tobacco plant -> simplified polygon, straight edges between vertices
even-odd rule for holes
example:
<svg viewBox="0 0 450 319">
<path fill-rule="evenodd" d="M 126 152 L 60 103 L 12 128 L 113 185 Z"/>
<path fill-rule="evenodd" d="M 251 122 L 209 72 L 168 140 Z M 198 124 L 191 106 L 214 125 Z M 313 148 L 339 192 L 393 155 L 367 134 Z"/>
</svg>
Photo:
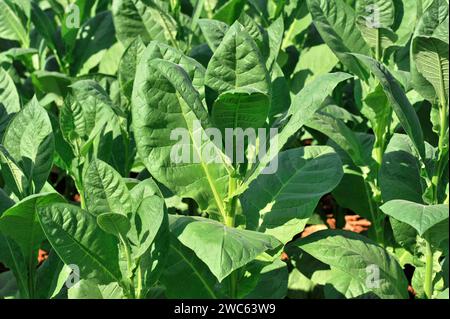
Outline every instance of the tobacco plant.
<svg viewBox="0 0 450 319">
<path fill-rule="evenodd" d="M 448 2 L 444 0 L 280 0 L 94 0 L 0 1 L 0 298 L 104 298 L 108 299 L 185 298 L 448 298 Z M 372 223 L 367 232 L 360 234 L 343 229 L 344 214 L 358 214 Z M 332 198 L 336 226 L 325 222 L 325 199 Z M 48 258 L 38 258 L 39 251 L 48 252 Z M 239 141 L 238 132 L 244 133 L 245 139 Z M 317 226 L 324 230 L 308 233 Z"/>
</svg>

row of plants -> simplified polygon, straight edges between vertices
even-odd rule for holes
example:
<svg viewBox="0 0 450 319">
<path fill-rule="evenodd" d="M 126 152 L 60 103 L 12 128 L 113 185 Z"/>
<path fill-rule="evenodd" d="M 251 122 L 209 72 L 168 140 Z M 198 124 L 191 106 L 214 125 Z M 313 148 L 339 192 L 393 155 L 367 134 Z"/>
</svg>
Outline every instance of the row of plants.
<svg viewBox="0 0 450 319">
<path fill-rule="evenodd" d="M 103 298 L 107 299 L 182 298 L 301 298 L 449 298 L 448 269 L 449 219 L 448 144 L 448 0 L 79 0 L 0 0 L 0 264 L 0 298 Z M 245 156 L 240 160 L 223 151 L 227 140 L 211 131 L 225 133 L 229 129 L 256 130 L 255 140 L 242 144 Z M 357 214 L 371 223 L 369 230 L 360 234 L 341 229 L 345 214 Z M 332 197 L 338 229 L 328 226 L 323 211 L 323 196 Z M 189 151 L 190 162 L 173 161 L 174 149 Z M 319 224 L 326 229 L 302 236 L 307 226 Z M 181 143 L 172 136 L 177 128 L 189 133 Z M 39 250 L 49 252 L 45 260 L 38 259 Z M 275 171 L 267 174 L 266 169 L 276 163 Z"/>
</svg>

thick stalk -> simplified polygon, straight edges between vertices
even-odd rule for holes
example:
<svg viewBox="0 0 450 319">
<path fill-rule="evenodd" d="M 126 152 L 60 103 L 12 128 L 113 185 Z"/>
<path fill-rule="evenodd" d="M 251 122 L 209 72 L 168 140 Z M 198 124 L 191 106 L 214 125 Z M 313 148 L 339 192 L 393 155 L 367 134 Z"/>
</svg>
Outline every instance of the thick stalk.
<svg viewBox="0 0 450 319">
<path fill-rule="evenodd" d="M 433 282 L 432 284 L 433 276 L 433 254 L 432 250 L 431 245 L 428 239 L 426 239 L 426 249 L 425 256 L 426 260 L 425 273 L 424 286 L 424 290 L 425 296 L 429 299 L 433 298 L 432 297 L 433 289 Z"/>
<path fill-rule="evenodd" d="M 237 199 L 236 197 L 233 197 L 228 200 L 230 201 L 227 206 L 225 225 L 234 229 L 235 225 L 235 219 Z M 231 299 L 237 299 L 237 277 L 236 270 L 230 274 L 229 283 Z M 228 190 L 229 196 L 233 196 L 237 188 L 238 180 L 234 177 L 230 177 Z"/>
<path fill-rule="evenodd" d="M 439 152 L 438 157 L 438 162 L 435 170 L 432 177 L 433 197 L 433 204 L 438 204 L 439 199 L 438 196 L 438 189 L 439 183 L 445 167 L 445 164 L 448 159 L 446 158 L 447 154 L 446 147 L 444 144 L 445 143 L 448 126 L 447 111 L 446 103 L 445 98 L 441 97 L 441 102 L 439 110 L 440 121 L 439 126 L 440 129 L 439 134 L 438 148 Z"/>
</svg>

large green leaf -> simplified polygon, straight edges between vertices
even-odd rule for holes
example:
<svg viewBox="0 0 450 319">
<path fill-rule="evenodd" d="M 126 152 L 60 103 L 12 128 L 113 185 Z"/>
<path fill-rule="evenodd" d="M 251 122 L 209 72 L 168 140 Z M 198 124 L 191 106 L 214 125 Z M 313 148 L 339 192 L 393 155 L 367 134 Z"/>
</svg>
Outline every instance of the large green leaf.
<svg viewBox="0 0 450 319">
<path fill-rule="evenodd" d="M 156 1 L 150 0 L 114 0 L 112 9 L 114 18 L 114 22 L 117 32 L 118 39 L 127 47 L 139 35 L 146 44 L 153 40 L 174 44 L 177 33 L 176 23 L 172 17 L 160 7 Z"/>
<path fill-rule="evenodd" d="M 370 162 L 370 157 L 368 157 L 358 137 L 343 121 L 339 119 L 324 113 L 317 113 L 306 125 L 306 126 L 314 129 L 326 135 L 344 150 L 351 158 L 355 165 L 360 166 L 367 166 Z"/>
<path fill-rule="evenodd" d="M 0 232 L 7 236 L 20 246 L 24 258 L 27 258 L 27 264 L 31 267 L 35 267 L 37 263 L 37 257 L 38 249 L 45 238 L 38 220 L 37 211 L 40 207 L 54 203 L 60 202 L 64 202 L 64 198 L 60 195 L 56 193 L 48 193 L 29 196 L 4 212 L 0 219 Z"/>
<path fill-rule="evenodd" d="M 4 134 L 3 133 L 7 126 L 13 115 L 20 111 L 20 103 L 19 96 L 14 83 L 10 76 L 4 69 L 0 67 L 0 140 Z"/>
<path fill-rule="evenodd" d="M 149 44 L 147 48 L 143 54 L 142 61 L 143 61 L 141 65 L 144 65 L 150 61 L 156 59 L 163 59 L 170 62 L 180 65 L 190 78 L 195 89 L 199 92 L 201 97 L 205 96 L 204 95 L 205 68 L 201 64 L 195 60 L 185 55 L 180 51 L 168 45 L 154 41 Z"/>
<path fill-rule="evenodd" d="M 413 227 L 417 231 L 420 236 L 422 236 L 435 225 L 449 218 L 449 209 L 448 205 L 440 204 L 442 205 L 431 205 L 429 206 L 403 200 L 393 200 L 384 204 L 380 209 L 386 214 Z"/>
<path fill-rule="evenodd" d="M 114 44 L 115 38 L 114 26 L 111 12 L 105 11 L 100 13 L 96 16 L 86 21 L 79 30 L 73 52 L 73 61 L 70 61 L 70 69 L 72 74 L 76 75 L 83 69 L 88 71 L 99 64 L 103 56 L 104 52 Z"/>
<path fill-rule="evenodd" d="M 402 269 L 395 259 L 384 249 L 365 237 L 355 233 L 337 230 L 327 230 L 315 233 L 303 239 L 299 239 L 291 244 L 294 248 L 298 247 L 315 258 L 331 267 L 332 275 L 328 283 L 338 294 L 347 298 L 358 298 L 371 297 L 375 296 L 382 299 L 393 298 L 400 298 L 405 299 L 409 297 L 407 291 L 408 283 Z M 375 276 L 371 281 L 370 278 L 371 273 Z M 375 278 L 378 272 L 379 277 Z"/>
<path fill-rule="evenodd" d="M 24 26 L 22 22 L 11 6 L 4 0 L 0 0 L 0 38 L 18 41 L 25 46 L 27 46 L 29 42 L 27 31 Z"/>
<path fill-rule="evenodd" d="M 370 56 L 371 52 L 369 47 L 366 43 L 360 31 L 356 27 L 357 21 L 357 17 L 353 9 L 342 0 L 308 0 L 307 3 L 315 25 L 325 43 L 330 47 L 342 63 L 355 74 L 364 79 L 367 78 L 367 72 L 357 59 L 347 53 L 358 53 Z"/>
<path fill-rule="evenodd" d="M 449 63 L 448 56 L 449 54 L 448 43 L 432 37 L 415 37 L 413 42 L 412 51 L 416 66 L 419 72 L 425 77 L 427 81 L 431 83 L 436 91 L 436 95 L 444 105 L 448 103 L 449 85 Z"/>
<path fill-rule="evenodd" d="M 53 132 L 50 120 L 46 110 L 42 108 L 36 98 L 32 98 L 34 99 L 18 113 L 11 121 L 3 137 L 3 144 L 11 157 L 15 161 L 29 181 L 32 183 L 27 191 L 27 195 L 39 192 L 46 182 L 53 164 L 54 142 Z"/>
<path fill-rule="evenodd" d="M 200 19 L 198 22 L 201 30 L 211 50 L 214 52 L 216 51 L 226 34 L 230 27 L 225 23 L 217 20 L 207 19 Z"/>
<path fill-rule="evenodd" d="M 193 86 L 187 73 L 180 67 L 170 62 L 158 59 L 147 59 L 143 58 L 138 69 L 134 86 L 132 111 L 133 117 L 133 126 L 138 152 L 150 173 L 159 181 L 169 187 L 177 196 L 194 198 L 199 205 L 201 210 L 206 210 L 210 213 L 225 216 L 223 201 L 226 193 L 228 174 L 223 163 L 208 162 L 204 155 L 213 153 L 215 159 L 220 159 L 222 155 L 215 145 L 209 140 L 202 141 L 198 138 L 205 128 L 210 126 L 208 116 L 199 94 Z M 179 139 L 180 135 L 182 140 L 177 142 L 172 139 Z M 204 152 L 205 147 L 209 153 Z"/>
<path fill-rule="evenodd" d="M 167 265 L 162 273 L 161 281 L 166 288 L 166 294 L 168 298 L 186 299 L 184 298 L 213 299 L 218 298 L 218 293 L 216 288 L 217 280 L 211 272 L 205 263 L 198 258 L 193 251 L 186 247 L 174 236 L 170 240 L 170 247 L 168 255 Z"/>
<path fill-rule="evenodd" d="M 119 282 L 121 277 L 119 267 L 119 262 L 117 241 L 112 235 L 108 235 L 99 228 L 95 216 L 75 206 L 64 204 L 54 204 L 39 209 L 39 220 L 47 238 L 62 260 L 67 264 L 73 264 L 78 266 L 80 270 L 80 275 L 82 279 L 91 279 L 100 284 L 107 284 L 113 282 Z"/>
<path fill-rule="evenodd" d="M 243 9 L 247 1 L 248 0 L 231 0 L 229 1 L 228 1 L 221 7 L 218 10 L 214 15 L 214 19 L 217 20 L 222 21 L 230 25 L 240 16 Z"/>
<path fill-rule="evenodd" d="M 272 235 L 282 242 L 287 243 L 304 228 L 308 220 L 313 214 L 319 200 L 323 195 L 333 190 L 339 182 L 343 175 L 341 162 L 337 154 L 329 147 L 307 147 L 290 150 L 280 153 L 278 158 L 279 164 L 278 169 L 275 174 L 261 175 L 253 182 L 241 198 L 243 213 L 246 217 L 247 228 L 256 230 Z"/>
<path fill-rule="evenodd" d="M 440 85 L 442 74 L 428 72 L 432 69 L 440 69 L 445 63 L 445 57 L 441 56 L 439 51 L 444 49 L 441 42 L 442 41 L 448 44 L 448 2 L 445 0 L 431 0 L 428 6 L 424 7 L 425 11 L 418 22 L 414 32 L 411 48 L 411 68 L 412 84 L 415 90 L 419 92 L 423 97 L 431 101 L 435 100 L 439 93 L 444 91 Z M 422 71 L 418 71 L 417 60 L 417 56 L 421 56 Z M 428 68 L 423 63 L 427 61 L 432 63 Z M 429 41 L 430 47 L 423 47 L 424 43 Z M 423 71 L 426 71 L 428 78 L 424 77 Z M 432 79 L 435 84 L 431 83 L 429 79 Z"/>
<path fill-rule="evenodd" d="M 204 262 L 219 281 L 221 281 L 235 270 L 245 265 L 264 252 L 278 247 L 282 244 L 272 236 L 252 231 L 234 228 L 230 228 L 218 222 L 200 217 L 170 217 L 174 219 L 171 229 L 172 232 L 182 244 L 194 251 L 197 256 Z"/>
<path fill-rule="evenodd" d="M 275 158 L 283 147 L 294 134 L 313 117 L 315 113 L 323 107 L 323 102 L 328 96 L 332 94 L 337 85 L 351 78 L 350 74 L 342 73 L 324 74 L 308 85 L 293 98 L 291 105 L 285 117 L 285 123 L 282 128 L 281 132 L 272 137 L 269 144 L 271 145 L 268 151 L 259 161 L 253 170 L 248 173 L 245 182 L 236 190 L 236 195 L 242 194 L 248 187 L 251 182 L 254 181 Z"/>
<path fill-rule="evenodd" d="M 267 95 L 270 91 L 270 80 L 268 72 L 262 56 L 256 43 L 246 31 L 240 23 L 236 22 L 231 27 L 226 34 L 210 61 L 206 72 L 205 85 L 220 93 L 230 90 L 244 88 L 255 89 Z"/>
<path fill-rule="evenodd" d="M 111 166 L 100 160 L 97 159 L 90 162 L 83 178 L 86 203 L 87 210 L 92 214 L 97 215 L 110 212 L 127 216 L 132 210 L 132 203 L 130 194 L 126 185 L 119 173 L 114 170 Z"/>
<path fill-rule="evenodd" d="M 379 173 L 379 184 L 382 193 L 382 197 L 385 202 L 395 199 L 401 199 L 419 203 L 423 203 L 422 195 L 425 189 L 421 182 L 420 165 L 415 151 L 411 141 L 408 136 L 400 134 L 395 134 L 391 139 L 387 147 Z"/>
<path fill-rule="evenodd" d="M 418 117 L 401 86 L 385 66 L 372 58 L 358 54 L 352 54 L 356 57 L 369 68 L 380 82 L 389 101 L 403 128 L 413 142 L 415 147 L 422 158 L 425 158 L 425 149 L 423 133 Z"/>
<path fill-rule="evenodd" d="M 136 69 L 140 60 L 145 49 L 145 45 L 140 37 L 139 37 L 130 44 L 124 53 L 121 60 L 119 65 L 118 76 L 120 84 L 121 89 L 124 95 L 130 100 L 131 100 L 132 93 Z"/>
</svg>

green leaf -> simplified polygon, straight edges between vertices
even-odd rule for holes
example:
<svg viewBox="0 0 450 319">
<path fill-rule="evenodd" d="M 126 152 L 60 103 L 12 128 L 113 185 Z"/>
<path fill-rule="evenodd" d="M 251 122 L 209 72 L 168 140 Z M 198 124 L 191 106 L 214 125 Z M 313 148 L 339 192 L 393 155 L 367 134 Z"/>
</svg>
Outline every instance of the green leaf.
<svg viewBox="0 0 450 319">
<path fill-rule="evenodd" d="M 2 139 L 3 134 L 12 117 L 18 112 L 20 111 L 20 102 L 18 93 L 14 83 L 9 74 L 0 67 L 0 139 Z"/>
<path fill-rule="evenodd" d="M 411 141 L 408 136 L 400 134 L 395 134 L 391 139 L 386 149 L 379 175 L 379 182 L 382 194 L 382 197 L 385 202 L 395 199 L 401 199 L 419 203 L 423 203 L 422 195 L 425 190 L 421 182 L 420 166 L 421 166 Z"/>
<path fill-rule="evenodd" d="M 46 110 L 42 108 L 36 98 L 32 98 L 34 99 L 18 113 L 11 121 L 3 137 L 3 144 L 11 157 L 15 161 L 32 185 L 28 185 L 33 188 L 27 190 L 27 194 L 38 193 L 42 188 L 46 182 L 53 164 L 54 142 L 54 138 L 50 120 Z"/>
<path fill-rule="evenodd" d="M 24 174 L 21 169 L 5 148 L 0 144 L 0 155 L 1 173 L 6 185 L 5 186 L 15 194 L 18 198 L 22 198 L 26 197 L 26 193 L 28 188 L 29 182 L 27 178 Z"/>
<path fill-rule="evenodd" d="M 386 203 L 382 206 L 380 208 L 384 213 L 392 217 L 413 227 L 417 231 L 420 236 L 422 236 L 434 226 L 443 221 L 449 218 L 449 210 L 448 205 L 440 204 L 442 205 L 432 205 L 428 206 L 403 200 L 393 200 Z"/>
<path fill-rule="evenodd" d="M 365 79 L 368 77 L 367 72 L 357 59 L 356 59 L 348 53 L 358 53 L 370 56 L 371 52 L 364 39 L 360 31 L 355 27 L 357 24 L 357 16 L 351 7 L 342 0 L 307 0 L 309 10 L 313 18 L 313 21 L 322 38 L 345 66 L 360 78 Z"/>
<path fill-rule="evenodd" d="M 144 1 L 140 0 L 114 0 L 112 9 L 114 18 L 114 24 L 116 28 L 118 39 L 127 47 L 136 38 L 140 36 L 146 45 L 153 40 L 167 43 L 171 43 L 176 46 L 175 40 L 177 33 L 176 23 L 173 18 L 158 5 L 155 1 L 149 0 Z"/>
<path fill-rule="evenodd" d="M 224 92 L 215 100 L 212 110 L 212 121 L 215 127 L 219 128 L 224 133 L 227 128 L 235 129 L 236 128 L 241 128 L 244 130 L 251 128 L 257 129 L 263 127 L 266 121 L 270 104 L 269 98 L 266 94 L 250 89 L 238 89 Z"/>
<path fill-rule="evenodd" d="M 121 277 L 119 267 L 119 262 L 117 242 L 112 236 L 102 231 L 98 226 L 95 216 L 75 206 L 64 204 L 54 204 L 39 209 L 39 220 L 47 238 L 62 260 L 67 264 L 74 264 L 78 266 L 80 270 L 80 275 L 82 279 L 91 279 L 100 284 L 107 284 L 113 282 L 119 282 Z"/>
<path fill-rule="evenodd" d="M 180 65 L 183 69 L 188 75 L 195 89 L 199 92 L 202 99 L 204 95 L 204 88 L 205 74 L 206 70 L 200 63 L 193 59 L 185 55 L 180 51 L 174 48 L 162 43 L 156 42 L 151 42 L 145 50 L 141 59 L 141 66 L 149 63 L 149 61 L 157 59 L 162 59 Z"/>
<path fill-rule="evenodd" d="M 338 59 L 325 43 L 311 48 L 306 48 L 302 50 L 299 60 L 295 68 L 293 76 L 291 80 L 292 91 L 297 93 L 307 84 L 311 82 L 321 75 L 330 72 L 338 62 Z"/>
<path fill-rule="evenodd" d="M 445 106 L 448 102 L 449 90 L 449 62 L 448 57 L 449 53 L 448 44 L 438 39 L 429 37 L 415 37 L 413 42 L 412 49 L 413 58 L 415 59 L 415 65 L 418 71 L 423 75 L 426 80 L 432 84 L 441 103 Z"/>
<path fill-rule="evenodd" d="M 360 166 L 365 166 L 369 164 L 371 160 L 370 156 L 368 157 L 366 152 L 364 151 L 363 146 L 355 133 L 341 120 L 332 116 L 322 113 L 317 113 L 306 125 L 306 126 L 314 129 L 326 135 L 344 150 L 351 158 L 355 165 Z"/>
<path fill-rule="evenodd" d="M 274 249 L 280 246 L 280 242 L 271 236 L 264 234 L 252 231 L 233 228 L 229 228 L 221 223 L 211 220 L 199 217 L 170 217 L 174 219 L 171 230 L 181 243 L 195 252 L 196 256 L 204 262 L 220 282 L 235 270 L 245 265 L 254 259 L 263 252 Z"/>
<path fill-rule="evenodd" d="M 124 299 L 124 292 L 122 288 L 116 283 L 112 283 L 105 285 L 101 285 L 97 284 L 94 280 L 85 280 L 81 280 L 75 285 L 68 290 L 68 295 L 69 299 L 112 299 L 110 300 Z"/>
<path fill-rule="evenodd" d="M 39 267 L 37 271 L 36 288 L 36 292 L 37 298 L 44 299 L 51 299 L 55 298 L 62 289 L 73 269 L 67 266 L 66 266 L 56 253 L 53 250 L 49 255 L 46 261 Z"/>
<path fill-rule="evenodd" d="M 121 90 L 126 97 L 131 101 L 133 86 L 137 67 L 140 59 L 145 49 L 145 45 L 140 37 L 132 42 L 126 50 L 121 59 L 119 67 L 118 74 Z"/>
<path fill-rule="evenodd" d="M 397 81 L 384 65 L 369 57 L 358 54 L 352 54 L 356 57 L 369 68 L 380 82 L 389 101 L 403 128 L 413 141 L 415 147 L 422 158 L 425 158 L 425 149 L 423 133 L 418 117 L 414 109 L 410 103 L 399 83 Z"/>
<path fill-rule="evenodd" d="M 351 78 L 351 75 L 344 73 L 334 73 L 322 75 L 308 85 L 294 97 L 285 118 L 285 123 L 281 132 L 275 135 L 268 144 L 272 145 L 266 155 L 259 159 L 259 162 L 252 171 L 248 173 L 244 183 L 238 189 L 234 195 L 242 194 L 249 186 L 250 183 L 257 178 L 260 174 L 274 159 L 278 153 L 293 135 L 314 116 L 315 113 L 323 107 L 323 103 L 326 98 L 331 95 L 338 84 Z"/>
<path fill-rule="evenodd" d="M 128 237 L 132 245 L 132 255 L 137 259 L 147 252 L 155 240 L 161 228 L 165 227 L 164 223 L 167 218 L 167 213 L 165 207 L 164 199 L 154 195 L 143 199 L 137 210 L 132 216 L 130 222 L 131 226 Z"/>
<path fill-rule="evenodd" d="M 31 4 L 32 8 L 31 13 L 31 20 L 35 26 L 35 30 L 44 38 L 48 47 L 54 51 L 57 49 L 56 39 L 57 33 L 57 28 L 56 24 L 52 18 L 51 20 L 44 11 L 40 8 L 38 3 L 32 0 Z"/>
<path fill-rule="evenodd" d="M 233 24 L 234 22 L 241 14 L 247 1 L 245 0 L 231 0 L 226 2 L 223 6 L 219 8 L 217 12 L 215 13 L 213 18 L 216 20 L 222 21 L 228 24 L 229 25 Z"/>
<path fill-rule="evenodd" d="M 206 72 L 205 85 L 216 91 L 220 94 L 226 91 L 243 88 L 255 89 L 267 95 L 270 91 L 270 78 L 261 54 L 255 42 L 239 22 L 235 22 L 229 29 L 210 61 Z"/>
<path fill-rule="evenodd" d="M 287 243 L 304 228 L 308 220 L 312 215 L 317 204 L 321 197 L 334 189 L 342 177 L 342 165 L 337 154 L 329 147 L 316 147 L 308 147 L 289 150 L 280 153 L 278 159 L 279 165 L 275 174 L 260 175 L 250 186 L 240 199 L 246 219 L 248 229 L 252 229 L 272 235 L 283 243 Z"/>
<path fill-rule="evenodd" d="M 199 259 L 193 251 L 181 244 L 174 235 L 170 240 L 170 248 L 168 255 L 167 265 L 162 273 L 161 281 L 166 288 L 166 294 L 168 298 L 181 299 L 195 298 L 198 299 L 214 299 L 218 298 L 218 293 L 216 288 L 217 280 L 211 272 L 206 264 Z"/>
<path fill-rule="evenodd" d="M 407 299 L 408 295 L 407 289 L 408 283 L 402 269 L 395 259 L 389 255 L 387 251 L 365 237 L 355 233 L 338 230 L 328 230 L 315 233 L 303 239 L 300 239 L 289 245 L 297 247 L 309 254 L 320 261 L 330 266 L 332 274 L 331 279 L 327 284 L 331 286 L 339 295 L 343 295 L 347 298 L 357 298 L 370 297 L 374 295 L 382 299 L 392 299 L 396 298 Z M 378 273 L 380 278 L 370 278 L 373 269 L 377 269 L 372 274 Z M 288 248 L 288 255 L 291 248 Z"/>
<path fill-rule="evenodd" d="M 124 215 L 116 213 L 102 213 L 97 216 L 97 222 L 100 228 L 105 232 L 113 235 L 119 238 L 125 238 L 131 227 L 130 223 L 127 217 Z"/>
<path fill-rule="evenodd" d="M 197 134 L 210 125 L 207 113 L 198 93 L 189 79 L 188 74 L 179 66 L 167 61 L 156 59 L 147 60 L 143 58 L 138 69 L 134 86 L 132 107 L 133 123 L 133 128 L 136 138 L 138 153 L 152 176 L 170 189 L 178 196 L 192 198 L 196 200 L 201 210 L 206 210 L 210 213 L 225 216 L 223 201 L 226 193 L 228 174 L 223 163 L 206 162 L 204 148 L 206 148 L 215 154 L 215 158 L 221 158 L 222 154 L 211 141 L 196 139 L 193 134 L 195 122 L 203 124 Z M 174 161 L 172 159 L 179 156 L 180 145 L 184 145 L 181 149 L 182 155 L 189 162 L 184 164 L 183 159 Z M 172 139 L 178 139 L 173 130 L 181 135 L 182 140 L 178 143 Z M 173 155 L 173 146 L 178 153 Z"/>
<path fill-rule="evenodd" d="M 19 17 L 15 14 L 14 10 L 10 6 L 5 0 L 0 0 L 0 38 L 19 41 L 23 46 L 28 46 L 29 41 L 27 31 L 23 26 L 23 24 Z"/>
<path fill-rule="evenodd" d="M 26 261 L 21 252 L 21 250 L 17 243 L 0 233 L 0 261 L 7 267 L 11 270 L 14 275 L 16 282 L 16 284 L 19 290 L 21 298 L 31 298 L 31 293 L 29 289 L 29 283 L 28 270 Z"/>
<path fill-rule="evenodd" d="M 230 27 L 225 23 L 217 20 L 207 19 L 200 19 L 198 22 L 201 30 L 205 38 L 207 43 L 212 51 L 215 52 L 224 38 Z"/>
<path fill-rule="evenodd" d="M 125 216 L 132 211 L 132 203 L 130 194 L 125 183 L 119 173 L 114 170 L 111 166 L 100 160 L 96 159 L 90 162 L 83 178 L 87 210 L 94 215 L 99 215 L 103 213 L 110 213 L 121 214 Z"/>
<path fill-rule="evenodd" d="M 105 11 L 86 21 L 79 30 L 73 53 L 73 61 L 71 61 L 70 66 L 71 74 L 77 75 L 83 67 L 90 69 L 98 65 L 102 58 L 101 52 L 111 47 L 115 41 L 115 37 L 114 26 L 111 12 Z M 91 39 L 97 39 L 94 41 Z"/>
<path fill-rule="evenodd" d="M 37 256 L 38 250 L 45 237 L 43 233 L 37 217 L 37 211 L 40 207 L 54 203 L 63 202 L 65 201 L 61 195 L 54 193 L 32 195 L 19 202 L 4 212 L 0 219 L 0 231 L 13 240 L 19 245 L 23 255 L 27 260 L 27 264 L 34 268 L 37 263 Z"/>
</svg>

